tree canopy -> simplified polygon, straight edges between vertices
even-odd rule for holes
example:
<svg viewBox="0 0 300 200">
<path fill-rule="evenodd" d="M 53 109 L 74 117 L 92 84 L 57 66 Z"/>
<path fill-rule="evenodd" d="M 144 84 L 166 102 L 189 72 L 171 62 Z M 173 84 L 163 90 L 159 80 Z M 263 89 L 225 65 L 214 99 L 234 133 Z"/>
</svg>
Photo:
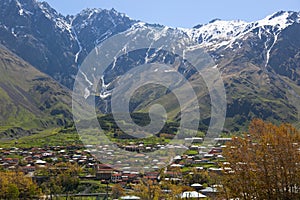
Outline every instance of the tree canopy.
<svg viewBox="0 0 300 200">
<path fill-rule="evenodd" d="M 31 199 L 35 197 L 38 197 L 41 193 L 40 189 L 38 188 L 37 184 L 34 183 L 30 177 L 26 177 L 23 172 L 5 171 L 0 171 L 0 199 Z"/>
<path fill-rule="evenodd" d="M 224 155 L 227 161 L 223 164 L 224 172 L 223 181 L 224 196 L 228 198 L 251 199 L 268 199 L 272 200 L 281 199 L 300 199 L 300 135 L 299 131 L 289 124 L 283 124 L 278 126 L 256 119 L 251 122 L 249 128 L 249 132 L 243 137 L 235 137 L 227 146 L 224 150 Z"/>
</svg>

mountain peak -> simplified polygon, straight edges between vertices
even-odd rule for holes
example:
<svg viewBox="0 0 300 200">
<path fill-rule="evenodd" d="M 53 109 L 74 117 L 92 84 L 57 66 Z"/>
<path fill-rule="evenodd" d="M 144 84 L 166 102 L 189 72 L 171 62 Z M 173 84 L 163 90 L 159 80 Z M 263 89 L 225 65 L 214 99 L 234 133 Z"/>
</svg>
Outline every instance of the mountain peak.
<svg viewBox="0 0 300 200">
<path fill-rule="evenodd" d="M 273 13 L 271 16 L 271 18 L 270 16 L 268 20 L 271 20 L 277 17 L 284 16 L 285 13 L 286 15 L 287 11 L 280 11 Z"/>
<path fill-rule="evenodd" d="M 295 20 L 295 18 L 299 18 L 300 16 L 300 12 L 290 11 L 280 11 L 273 13 L 273 14 L 266 17 L 267 19 L 269 16 L 269 20 L 273 20 L 277 18 L 277 19 L 280 18 L 286 18 L 291 20 Z"/>
<path fill-rule="evenodd" d="M 202 27 L 203 25 L 204 24 L 200 24 L 196 25 L 192 28 L 194 29 L 198 29 Z"/>
<path fill-rule="evenodd" d="M 214 19 L 210 21 L 209 22 L 209 23 L 213 23 L 217 21 L 221 21 L 221 19 L 217 18 Z"/>
<path fill-rule="evenodd" d="M 272 26 L 276 27 L 280 30 L 284 29 L 288 26 L 295 22 L 299 22 L 299 13 L 290 11 L 280 11 L 270 15 L 263 19 L 256 22 L 252 22 L 257 26 L 261 27 L 268 26 Z"/>
<path fill-rule="evenodd" d="M 104 14 L 112 15 L 113 16 L 128 17 L 126 14 L 118 12 L 118 11 L 113 8 L 111 9 L 92 8 L 87 8 L 85 9 L 84 9 L 78 14 L 75 16 L 90 16 L 87 18 L 90 18 L 94 15 L 103 13 Z"/>
<path fill-rule="evenodd" d="M 243 21 L 239 20 L 233 21 L 226 21 L 218 19 L 210 21 L 208 24 L 197 26 L 191 29 L 180 29 L 182 30 L 191 38 L 195 41 L 199 43 L 208 44 L 220 43 L 221 40 L 228 40 L 233 37 L 234 37 L 244 30 L 247 25 L 247 23 Z"/>
<path fill-rule="evenodd" d="M 203 25 L 198 25 L 190 29 L 180 29 L 184 32 L 191 38 L 195 41 L 206 46 L 214 47 L 212 49 L 218 48 L 227 45 L 231 45 L 233 41 L 242 37 L 254 30 L 262 29 L 258 32 L 260 39 L 262 32 L 266 31 L 272 34 L 278 35 L 281 31 L 289 26 L 294 23 L 300 23 L 300 12 L 286 11 L 279 11 L 268 16 L 261 20 L 252 22 L 247 22 L 240 20 L 224 21 L 226 20 L 214 19 L 208 23 Z"/>
<path fill-rule="evenodd" d="M 102 12 L 102 9 L 98 8 L 86 8 L 82 10 L 79 14 L 80 15 L 88 15 L 92 13 L 98 13 Z"/>
</svg>

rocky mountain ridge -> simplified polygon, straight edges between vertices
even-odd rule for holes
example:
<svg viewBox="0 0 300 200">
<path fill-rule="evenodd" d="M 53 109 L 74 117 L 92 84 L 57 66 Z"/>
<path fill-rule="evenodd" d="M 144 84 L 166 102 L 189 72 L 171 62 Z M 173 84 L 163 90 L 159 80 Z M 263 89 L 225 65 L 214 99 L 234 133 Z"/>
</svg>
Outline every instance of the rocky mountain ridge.
<svg viewBox="0 0 300 200">
<path fill-rule="evenodd" d="M 207 24 L 198 25 L 191 29 L 173 28 L 155 24 L 149 24 L 132 19 L 124 14 L 119 13 L 115 10 L 87 9 L 74 16 L 64 16 L 58 13 L 46 3 L 33 0 L 5 0 L 0 2 L 0 43 L 39 70 L 49 75 L 62 84 L 72 90 L 74 79 L 87 55 L 98 45 L 107 39 L 117 34 L 125 31 L 129 34 L 141 29 L 157 27 L 163 31 L 157 33 L 157 39 L 163 36 L 163 32 L 171 32 L 175 34 L 183 34 L 189 39 L 207 51 L 214 60 L 224 80 L 228 104 L 226 127 L 232 130 L 238 130 L 254 117 L 258 117 L 274 121 L 283 121 L 297 123 L 298 117 L 298 101 L 300 93 L 299 85 L 300 81 L 300 41 L 298 36 L 300 32 L 300 12 L 280 11 L 268 16 L 264 19 L 254 22 L 213 20 Z M 112 67 L 103 78 L 103 85 L 109 85 L 130 68 L 123 65 L 121 61 L 117 64 L 124 67 Z M 167 61 L 163 60 L 164 53 L 152 52 L 151 56 L 142 51 L 140 60 L 133 59 L 132 63 L 145 63 L 153 61 L 172 62 L 172 58 Z M 97 96 L 99 103 L 99 107 L 103 107 L 102 102 L 109 97 L 108 93 Z M 140 109 L 148 105 L 136 98 L 136 104 L 133 108 Z M 159 95 L 153 101 L 163 101 L 163 97 Z M 88 82 L 92 78 L 83 73 Z M 209 116 L 204 120 L 209 122 Z"/>
</svg>

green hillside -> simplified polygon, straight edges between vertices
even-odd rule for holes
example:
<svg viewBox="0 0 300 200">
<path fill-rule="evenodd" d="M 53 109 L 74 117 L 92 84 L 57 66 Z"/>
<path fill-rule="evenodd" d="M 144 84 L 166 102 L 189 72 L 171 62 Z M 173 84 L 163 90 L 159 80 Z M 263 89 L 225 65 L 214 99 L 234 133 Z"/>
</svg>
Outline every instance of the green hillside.
<svg viewBox="0 0 300 200">
<path fill-rule="evenodd" d="M 4 48 L 0 48 L 0 139 L 6 139 L 33 134 L 42 130 L 57 127 L 64 127 L 72 124 L 71 101 L 70 92 L 51 78 L 39 71 L 27 63 Z"/>
</svg>

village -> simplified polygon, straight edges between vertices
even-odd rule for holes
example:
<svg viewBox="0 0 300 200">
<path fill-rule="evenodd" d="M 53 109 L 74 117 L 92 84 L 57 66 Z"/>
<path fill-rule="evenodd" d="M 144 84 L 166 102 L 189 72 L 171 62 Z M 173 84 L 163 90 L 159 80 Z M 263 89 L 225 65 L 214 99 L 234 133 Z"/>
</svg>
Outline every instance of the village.
<svg viewBox="0 0 300 200">
<path fill-rule="evenodd" d="M 116 169 L 112 168 L 109 164 L 101 163 L 92 152 L 95 151 L 106 151 L 108 155 L 113 156 L 114 152 L 109 150 L 106 146 L 85 145 L 61 146 L 48 146 L 41 148 L 20 148 L 16 147 L 6 148 L 0 148 L 0 170 L 21 171 L 28 177 L 30 177 L 39 184 L 42 184 L 48 177 L 41 175 L 40 170 L 47 169 L 55 167 L 57 163 L 72 163 L 78 165 L 82 170 L 79 176 L 80 182 L 86 183 L 89 182 L 95 183 L 96 181 L 104 187 L 102 189 L 91 191 L 85 190 L 80 193 L 89 193 L 102 192 L 109 196 L 112 187 L 116 184 L 120 185 L 126 192 L 126 194 L 131 194 L 132 185 L 138 184 L 143 180 L 150 180 L 154 183 L 158 183 L 162 181 L 167 181 L 176 184 L 186 185 L 193 190 L 185 191 L 181 194 L 182 197 L 212 198 L 217 194 L 219 185 L 214 181 L 209 180 L 210 174 L 216 174 L 221 173 L 223 169 L 219 165 L 220 162 L 227 163 L 222 155 L 222 149 L 227 141 L 231 140 L 231 138 L 216 138 L 216 145 L 212 146 L 208 149 L 201 146 L 202 138 L 188 138 L 185 140 L 192 140 L 192 145 L 186 148 L 186 153 L 182 155 L 178 155 L 174 157 L 170 164 L 163 168 L 159 167 L 162 163 L 159 158 L 152 161 L 154 165 L 151 170 L 147 170 L 143 173 L 134 170 L 133 168 L 126 166 Z M 142 157 L 152 149 L 164 149 L 167 145 L 159 144 L 154 145 L 132 144 L 120 147 L 128 151 L 136 151 L 136 157 Z M 121 199 L 133 198 L 133 196 L 126 196 Z M 166 189 L 162 192 L 171 192 Z M 198 173 L 197 177 L 194 173 Z"/>
</svg>

